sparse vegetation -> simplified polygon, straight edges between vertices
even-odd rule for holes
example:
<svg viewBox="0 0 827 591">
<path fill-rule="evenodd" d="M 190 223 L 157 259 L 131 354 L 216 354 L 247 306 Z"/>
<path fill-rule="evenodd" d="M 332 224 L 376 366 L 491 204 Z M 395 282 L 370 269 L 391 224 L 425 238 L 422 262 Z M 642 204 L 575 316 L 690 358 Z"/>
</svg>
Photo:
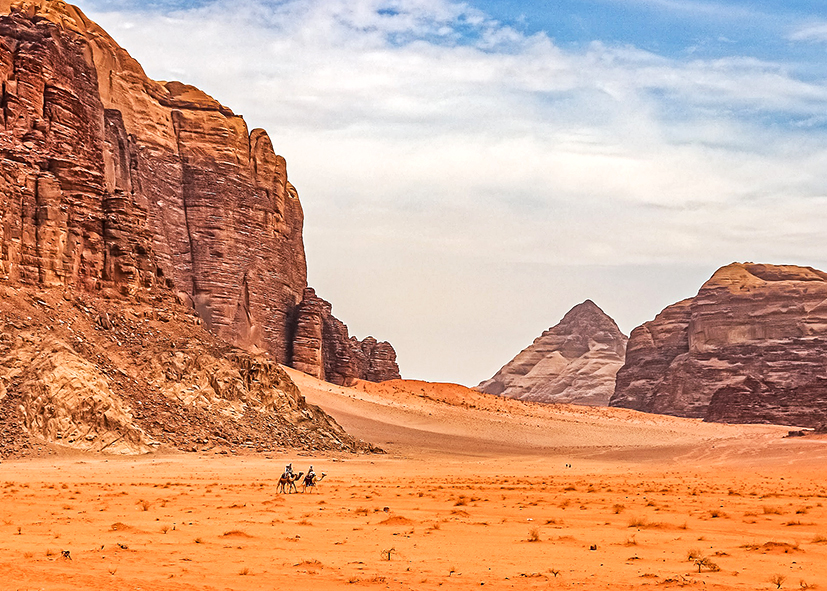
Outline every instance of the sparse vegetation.
<svg viewBox="0 0 827 591">
<path fill-rule="evenodd" d="M 712 572 L 716 572 L 720 571 L 720 567 L 709 558 L 707 557 L 699 557 L 694 560 L 694 564 L 698 567 L 698 572 L 701 573 L 702 569 L 706 569 Z"/>
</svg>

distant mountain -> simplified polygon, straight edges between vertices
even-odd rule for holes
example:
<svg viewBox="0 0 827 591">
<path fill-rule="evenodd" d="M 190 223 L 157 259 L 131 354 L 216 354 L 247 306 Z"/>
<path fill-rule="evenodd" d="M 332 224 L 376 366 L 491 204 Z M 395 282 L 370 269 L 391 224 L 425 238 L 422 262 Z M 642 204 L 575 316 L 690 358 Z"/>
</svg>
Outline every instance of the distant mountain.
<svg viewBox="0 0 827 591">
<path fill-rule="evenodd" d="M 624 362 L 627 340 L 614 321 L 589 299 L 569 311 L 560 323 L 546 331 L 491 378 L 478 385 L 477 389 L 483 392 L 522 400 L 552 403 L 568 403 L 586 405 L 607 405 L 615 386 L 615 375 Z"/>
<path fill-rule="evenodd" d="M 733 263 L 718 270 L 701 288 L 696 296 L 667 307 L 652 320 L 635 329 L 631 334 L 625 364 L 618 374 L 616 388 L 609 405 L 648 412 L 700 418 L 710 421 L 738 423 L 770 423 L 817 427 L 827 424 L 827 273 L 807 267 Z"/>
</svg>

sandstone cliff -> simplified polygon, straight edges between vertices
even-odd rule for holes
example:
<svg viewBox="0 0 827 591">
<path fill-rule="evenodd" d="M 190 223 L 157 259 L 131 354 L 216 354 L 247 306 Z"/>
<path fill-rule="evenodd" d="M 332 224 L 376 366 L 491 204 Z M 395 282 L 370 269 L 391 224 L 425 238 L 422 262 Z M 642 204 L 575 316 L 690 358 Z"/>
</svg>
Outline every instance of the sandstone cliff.
<svg viewBox="0 0 827 591">
<path fill-rule="evenodd" d="M 615 322 L 589 299 L 568 312 L 559 324 L 546 331 L 490 379 L 481 383 L 477 389 L 483 392 L 524 400 L 551 403 L 567 403 L 606 406 L 614 390 L 615 375 L 623 364 L 627 339 L 618 328 Z"/>
<path fill-rule="evenodd" d="M 316 296 L 314 289 L 308 288 L 298 309 L 296 331 L 294 336 L 293 367 L 321 379 L 340 385 L 350 386 L 360 379 L 376 382 L 400 378 L 395 351 L 389 343 L 376 341 L 372 336 L 360 341 L 354 337 L 348 337 L 348 328 L 331 314 L 332 308 L 330 303 Z"/>
<path fill-rule="evenodd" d="M 667 308 L 653 320 L 635 329 L 629 340 L 625 366 L 618 372 L 616 388 L 609 405 L 657 413 L 703 418 L 709 421 L 774 423 L 816 427 L 827 423 L 827 273 L 806 267 L 747 264 L 730 264 L 718 270 L 702 287 L 697 295 Z"/>
<path fill-rule="evenodd" d="M 176 290 L 191 304 L 213 333 L 243 348 L 267 350 L 280 364 L 293 361 L 293 341 L 306 284 L 306 263 L 302 239 L 303 215 L 296 188 L 288 181 L 285 159 L 276 154 L 267 133 L 259 129 L 249 131 L 243 118 L 194 87 L 176 82 L 151 81 L 135 60 L 77 8 L 57 0 L 0 2 L 0 66 L 2 105 L 0 112 L 0 277 L 14 284 L 74 289 L 93 293 L 110 291 L 133 298 L 158 289 Z M 384 349 L 366 364 L 340 364 L 335 371 L 365 371 L 343 377 L 370 379 L 369 367 L 388 360 Z M 343 351 L 353 348 L 346 331 L 330 336 Z M 322 365 L 308 369 L 327 375 Z"/>
</svg>

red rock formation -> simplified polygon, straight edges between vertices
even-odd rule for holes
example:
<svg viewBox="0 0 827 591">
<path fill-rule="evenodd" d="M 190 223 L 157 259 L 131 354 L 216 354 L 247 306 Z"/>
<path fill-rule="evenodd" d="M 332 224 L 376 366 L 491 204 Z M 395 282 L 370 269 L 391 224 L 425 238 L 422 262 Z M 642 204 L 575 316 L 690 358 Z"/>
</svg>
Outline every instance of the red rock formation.
<svg viewBox="0 0 827 591">
<path fill-rule="evenodd" d="M 361 341 L 348 335 L 347 326 L 331 315 L 332 305 L 315 295 L 315 290 L 307 288 L 298 311 L 293 346 L 292 367 L 316 377 L 340 385 L 350 385 L 359 379 L 377 382 L 400 378 L 395 351 L 389 343 L 376 341 L 372 336 Z"/>
<path fill-rule="evenodd" d="M 614 321 L 589 299 L 568 312 L 559 324 L 546 331 L 490 379 L 481 383 L 476 389 L 487 393 L 525 400 L 552 403 L 567 403 L 606 406 L 614 390 L 615 375 L 623 364 L 627 339 L 621 332 Z"/>
<path fill-rule="evenodd" d="M 0 2 L 0 48 L 0 82 L 2 86 L 2 128 L 0 139 L 0 276 L 14 282 L 89 290 L 113 289 L 127 296 L 158 288 L 178 289 L 215 334 L 242 347 L 268 350 L 281 364 L 289 362 L 297 312 L 306 284 L 306 264 L 302 238 L 303 214 L 296 190 L 288 180 L 285 159 L 277 155 L 265 131 L 248 131 L 245 120 L 198 89 L 178 82 L 161 83 L 148 79 L 139 64 L 76 8 L 60 1 Z M 351 349 L 346 331 L 334 337 L 342 351 Z M 336 366 L 345 378 L 364 376 L 348 373 L 347 362 Z"/>
<path fill-rule="evenodd" d="M 747 264 L 731 264 L 719 270 L 703 285 L 697 296 L 667 308 L 653 320 L 635 329 L 631 334 L 625 364 L 618 373 L 616 388 L 609 405 L 651 412 L 729 422 L 764 422 L 816 427 L 827 422 L 827 375 L 824 362 L 827 351 L 827 273 L 805 267 Z"/>
</svg>

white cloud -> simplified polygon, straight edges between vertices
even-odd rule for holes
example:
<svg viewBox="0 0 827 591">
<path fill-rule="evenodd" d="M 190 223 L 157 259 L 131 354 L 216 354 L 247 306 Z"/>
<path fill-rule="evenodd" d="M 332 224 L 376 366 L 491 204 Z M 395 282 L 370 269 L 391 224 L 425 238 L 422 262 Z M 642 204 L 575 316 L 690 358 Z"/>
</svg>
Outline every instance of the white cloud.
<svg viewBox="0 0 827 591">
<path fill-rule="evenodd" d="M 798 28 L 789 36 L 790 40 L 797 41 L 822 42 L 827 42 L 827 22 L 816 22 Z"/>
<path fill-rule="evenodd" d="M 473 359 L 457 361 L 441 354 L 443 362 L 463 366 L 453 375 L 427 356 L 434 347 L 424 326 L 454 326 L 450 342 L 457 351 L 482 336 L 476 326 L 490 316 L 491 305 L 511 288 L 485 282 L 487 268 L 584 268 L 597 265 L 679 265 L 708 268 L 740 259 L 799 262 L 825 260 L 816 236 L 827 224 L 827 140 L 822 132 L 827 104 L 827 85 L 797 78 L 782 64 L 735 56 L 724 59 L 678 61 L 640 50 L 595 42 L 580 51 L 564 51 L 543 34 L 526 36 L 465 5 L 445 0 L 347 0 L 218 1 L 198 9 L 169 14 L 101 11 L 92 0 L 79 3 L 141 62 L 150 76 L 194 83 L 269 132 L 278 151 L 285 155 L 305 208 L 310 281 L 335 304 L 335 310 L 360 336 L 369 331 L 398 345 L 403 370 L 408 376 L 477 381 L 487 377 Z M 563 315 L 577 292 L 570 281 L 565 291 L 547 295 L 548 325 Z M 660 310 L 630 312 L 617 292 L 615 305 L 630 316 L 618 319 L 626 330 Z M 433 288 L 434 277 L 463 294 L 475 293 L 476 303 Z M 358 278 L 365 291 L 346 284 L 340 268 Z M 386 295 L 364 312 L 368 290 Z M 675 295 L 668 286 L 659 286 L 665 304 Z M 504 362 L 515 352 L 492 345 Z M 405 284 L 404 295 L 393 295 L 391 285 Z M 431 309 L 432 318 L 409 320 Z M 799 31 L 801 41 L 817 34 Z"/>
<path fill-rule="evenodd" d="M 693 0 L 607 0 L 616 3 L 637 6 L 641 5 L 697 17 L 716 18 L 731 20 L 747 20 L 753 23 L 760 18 L 768 18 L 766 14 L 751 8 L 737 5 L 730 1 L 726 2 L 716 2 Z"/>
</svg>

